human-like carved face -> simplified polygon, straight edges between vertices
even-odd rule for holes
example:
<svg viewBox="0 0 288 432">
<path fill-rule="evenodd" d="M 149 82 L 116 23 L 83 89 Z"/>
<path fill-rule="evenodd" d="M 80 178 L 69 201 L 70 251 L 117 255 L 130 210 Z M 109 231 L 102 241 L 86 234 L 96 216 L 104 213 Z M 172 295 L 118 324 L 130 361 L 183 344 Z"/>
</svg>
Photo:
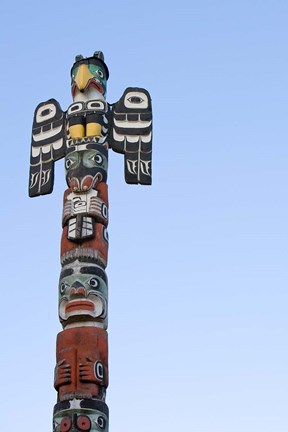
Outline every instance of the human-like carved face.
<svg viewBox="0 0 288 432">
<path fill-rule="evenodd" d="M 98 265 L 88 262 L 81 262 L 77 260 L 63 267 L 60 277 L 59 286 L 59 318 L 64 327 L 68 324 L 85 319 L 101 322 L 105 328 L 107 319 L 107 299 L 108 295 L 107 278 L 105 271 Z"/>
<path fill-rule="evenodd" d="M 87 192 L 98 183 L 107 181 L 108 159 L 108 150 L 99 144 L 98 148 L 72 152 L 67 154 L 65 159 L 66 179 L 68 186 L 75 192 Z"/>
<path fill-rule="evenodd" d="M 100 401 L 78 400 L 74 399 L 74 400 L 56 404 L 54 408 L 53 425 L 53 432 L 108 432 L 108 409 L 106 404 Z"/>
</svg>

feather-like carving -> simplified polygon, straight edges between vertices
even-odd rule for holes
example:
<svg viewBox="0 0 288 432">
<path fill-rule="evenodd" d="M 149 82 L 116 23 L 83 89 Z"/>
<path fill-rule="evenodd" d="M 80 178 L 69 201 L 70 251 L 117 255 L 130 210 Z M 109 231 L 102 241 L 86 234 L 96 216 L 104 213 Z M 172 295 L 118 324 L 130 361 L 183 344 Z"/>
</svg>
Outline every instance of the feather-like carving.
<svg viewBox="0 0 288 432">
<path fill-rule="evenodd" d="M 125 172 L 125 179 L 127 183 L 136 184 L 150 185 L 152 181 L 152 117 L 151 98 L 149 93 L 146 89 L 129 87 L 124 92 L 122 96 L 118 102 L 112 105 L 112 122 L 110 131 L 109 142 L 110 147 L 116 152 L 124 154 Z"/>
<path fill-rule="evenodd" d="M 56 99 L 51 99 L 46 102 L 40 103 L 35 110 L 32 131 L 31 153 L 30 164 L 29 189 L 29 196 L 32 197 L 51 193 L 53 189 L 54 177 L 54 162 L 65 156 L 65 143 L 66 139 L 65 124 L 65 115 Z"/>
</svg>

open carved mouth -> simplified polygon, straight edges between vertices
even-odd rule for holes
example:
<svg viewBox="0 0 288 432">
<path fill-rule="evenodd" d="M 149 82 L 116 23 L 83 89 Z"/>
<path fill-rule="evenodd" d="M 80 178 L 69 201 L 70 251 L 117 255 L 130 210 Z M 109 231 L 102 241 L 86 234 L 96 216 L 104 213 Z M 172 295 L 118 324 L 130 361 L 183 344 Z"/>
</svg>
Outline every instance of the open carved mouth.
<svg viewBox="0 0 288 432">
<path fill-rule="evenodd" d="M 94 312 L 94 303 L 88 300 L 82 300 L 76 299 L 78 300 L 72 300 L 67 303 L 65 307 L 65 313 L 68 315 L 74 312 L 79 311 L 83 311 Z"/>
<path fill-rule="evenodd" d="M 99 92 L 102 94 L 104 94 L 104 89 L 99 81 L 95 78 L 91 78 L 88 82 L 85 88 L 81 91 L 78 88 L 75 82 L 72 87 L 72 97 L 75 98 L 77 92 L 83 92 L 83 93 L 88 90 L 92 88 L 94 88 Z"/>
<path fill-rule="evenodd" d="M 71 177 L 67 176 L 69 187 L 75 192 L 87 192 L 97 183 L 101 181 L 103 177 L 101 173 L 97 173 L 94 177 L 91 175 L 87 175 L 83 178 Z M 81 181 L 81 186 L 80 184 Z"/>
<path fill-rule="evenodd" d="M 104 93 L 104 90 L 100 82 L 101 81 L 99 81 L 94 78 L 94 79 L 89 80 L 88 85 L 87 83 L 86 89 L 89 89 L 94 87 L 97 90 L 102 94 Z"/>
</svg>

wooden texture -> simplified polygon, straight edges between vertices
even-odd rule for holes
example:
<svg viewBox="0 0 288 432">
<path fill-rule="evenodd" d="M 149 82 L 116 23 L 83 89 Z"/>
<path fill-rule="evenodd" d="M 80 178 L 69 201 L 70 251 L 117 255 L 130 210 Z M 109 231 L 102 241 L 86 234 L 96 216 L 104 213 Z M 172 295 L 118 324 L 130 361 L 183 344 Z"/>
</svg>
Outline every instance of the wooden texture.
<svg viewBox="0 0 288 432">
<path fill-rule="evenodd" d="M 108 432 L 108 408 L 104 401 L 108 384 L 108 339 L 106 330 L 108 326 L 108 283 L 105 271 L 108 259 L 108 192 L 107 181 L 109 148 L 124 155 L 125 179 L 127 183 L 151 185 L 152 141 L 152 116 L 151 99 L 147 90 L 136 87 L 127 88 L 118 102 L 109 105 L 105 98 L 109 71 L 101 51 L 97 51 L 90 57 L 76 56 L 71 72 L 71 91 L 74 102 L 64 112 L 55 98 L 39 104 L 35 110 L 32 130 L 29 184 L 29 196 L 34 197 L 52 192 L 54 180 L 54 164 L 58 159 L 65 158 L 65 170 L 68 189 L 64 191 L 60 256 L 62 268 L 59 281 L 59 319 L 64 329 L 57 335 L 55 377 L 54 386 L 58 394 L 53 416 L 53 432 L 99 431 Z"/>
<path fill-rule="evenodd" d="M 102 400 L 105 398 L 105 392 L 108 385 L 108 338 L 107 333 L 104 329 L 93 327 L 77 327 L 60 332 L 57 337 L 56 352 L 56 357 L 55 380 L 54 384 L 55 388 L 58 392 L 58 397 L 60 401 L 76 398 L 98 398 Z"/>
</svg>

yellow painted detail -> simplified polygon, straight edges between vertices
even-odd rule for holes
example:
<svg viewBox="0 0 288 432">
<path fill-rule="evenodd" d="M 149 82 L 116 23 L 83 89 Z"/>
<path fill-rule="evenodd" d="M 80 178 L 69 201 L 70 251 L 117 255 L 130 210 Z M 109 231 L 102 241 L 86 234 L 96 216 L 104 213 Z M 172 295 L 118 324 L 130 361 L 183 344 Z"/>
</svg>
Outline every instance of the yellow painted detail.
<svg viewBox="0 0 288 432">
<path fill-rule="evenodd" d="M 101 125 L 99 123 L 91 122 L 92 123 L 87 123 L 86 128 L 86 136 L 101 136 Z"/>
<path fill-rule="evenodd" d="M 76 125 L 69 126 L 69 133 L 70 131 L 71 138 L 81 138 L 85 136 L 85 129 L 84 125 L 80 124 Z"/>
<path fill-rule="evenodd" d="M 76 74 L 75 81 L 80 91 L 84 90 L 89 80 L 94 77 L 85 64 L 83 64 L 79 66 L 77 76 Z"/>
</svg>

